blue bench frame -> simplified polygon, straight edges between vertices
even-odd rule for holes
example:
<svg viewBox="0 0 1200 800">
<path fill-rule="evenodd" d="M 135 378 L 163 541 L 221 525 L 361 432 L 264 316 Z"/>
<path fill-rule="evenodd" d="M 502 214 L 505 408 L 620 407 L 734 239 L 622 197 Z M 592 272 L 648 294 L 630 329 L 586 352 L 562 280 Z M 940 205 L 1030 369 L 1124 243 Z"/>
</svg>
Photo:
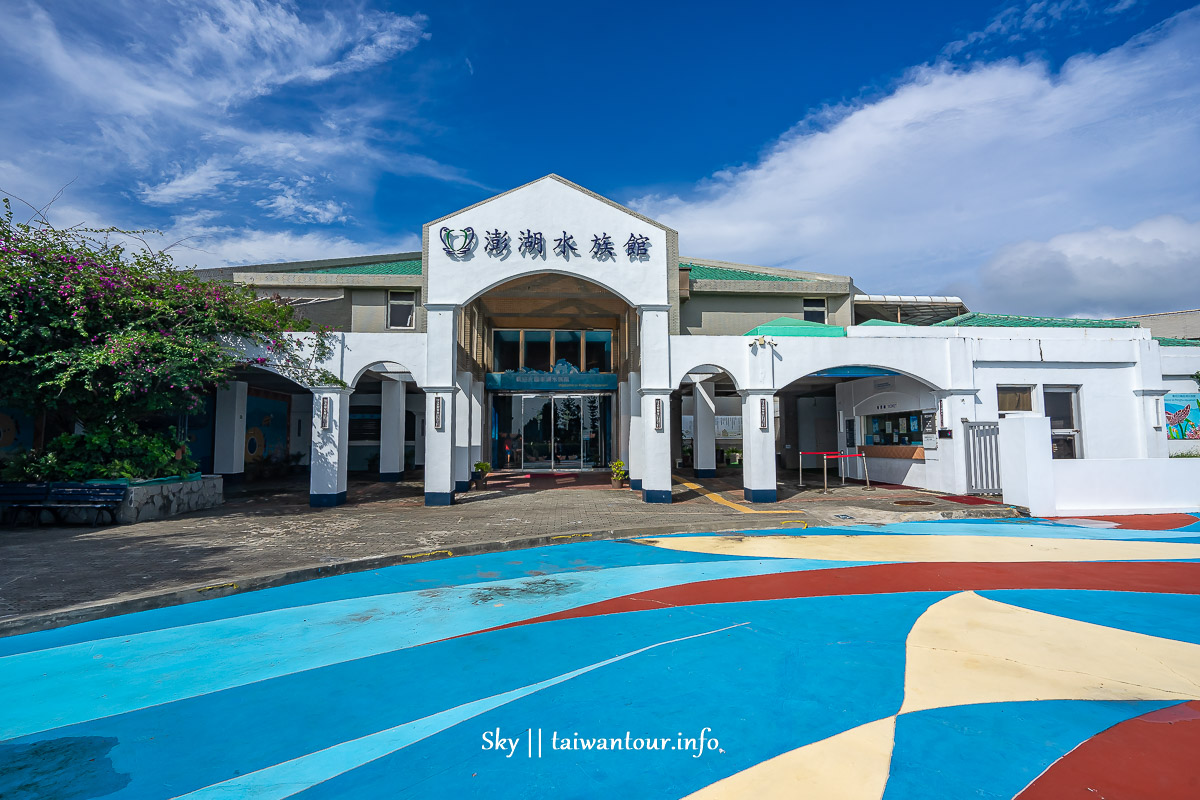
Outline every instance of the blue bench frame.
<svg viewBox="0 0 1200 800">
<path fill-rule="evenodd" d="M 36 523 L 40 525 L 41 519 L 40 510 L 47 509 L 53 514 L 57 523 L 61 523 L 63 518 L 62 511 L 73 508 L 86 508 L 95 509 L 91 524 L 95 527 L 103 513 L 107 513 L 114 524 L 117 520 L 117 509 L 124 500 L 127 487 L 122 484 L 101 484 L 60 482 L 46 483 L 0 484 L 0 511 L 6 516 L 11 512 L 14 525 L 21 511 L 34 511 Z"/>
</svg>

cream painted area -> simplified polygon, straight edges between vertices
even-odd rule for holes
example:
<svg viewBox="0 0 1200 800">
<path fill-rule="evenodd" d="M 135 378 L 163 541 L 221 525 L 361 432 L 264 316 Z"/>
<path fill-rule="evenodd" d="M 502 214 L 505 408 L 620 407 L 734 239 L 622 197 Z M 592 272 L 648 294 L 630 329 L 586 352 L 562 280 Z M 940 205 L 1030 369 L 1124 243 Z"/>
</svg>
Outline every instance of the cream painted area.
<svg viewBox="0 0 1200 800">
<path fill-rule="evenodd" d="M 688 800 L 717 800 L 727 798 L 763 800 L 806 798 L 826 800 L 880 800 L 888 779 L 894 739 L 895 716 L 868 723 L 777 756 L 712 784 L 688 796 Z"/>
<path fill-rule="evenodd" d="M 764 558 L 790 558 L 841 561 L 912 562 L 1022 562 L 1045 561 L 1122 561 L 1200 559 L 1199 544 L 952 535 L 821 535 L 817 536 L 712 536 L 639 539 L 642 543 L 673 550 Z"/>
<path fill-rule="evenodd" d="M 1200 645 L 1125 631 L 1028 610 L 986 599 L 972 592 L 962 592 L 935 603 L 918 619 L 909 634 L 906 650 L 905 699 L 900 713 L 968 704 L 1066 699 L 1103 700 L 1200 699 Z"/>
</svg>

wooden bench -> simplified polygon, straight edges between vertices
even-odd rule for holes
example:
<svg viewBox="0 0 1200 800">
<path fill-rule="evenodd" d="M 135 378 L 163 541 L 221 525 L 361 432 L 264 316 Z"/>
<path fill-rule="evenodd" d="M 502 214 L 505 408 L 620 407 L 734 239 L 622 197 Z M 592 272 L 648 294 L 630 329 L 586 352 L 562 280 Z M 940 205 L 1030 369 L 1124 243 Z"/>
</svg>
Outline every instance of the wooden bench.
<svg viewBox="0 0 1200 800">
<path fill-rule="evenodd" d="M 48 498 L 50 486 L 48 483 L 0 483 L 0 523 L 9 521 L 10 516 L 14 523 L 19 518 L 21 511 L 28 510 L 42 506 Z"/>
<path fill-rule="evenodd" d="M 58 522 L 62 522 L 62 511 L 71 508 L 87 508 L 95 510 L 91 524 L 96 526 L 102 513 L 107 512 L 112 523 L 116 523 L 117 508 L 124 502 L 127 486 L 120 484 L 57 483 L 52 482 L 46 502 L 41 506 L 51 510 Z"/>
<path fill-rule="evenodd" d="M 7 516 L 11 511 L 14 524 L 21 511 L 33 511 L 38 525 L 41 520 L 40 509 L 50 510 L 59 524 L 63 521 L 65 511 L 73 508 L 94 509 L 91 522 L 93 526 L 98 523 L 102 514 L 107 513 L 112 522 L 116 523 L 118 507 L 124 502 L 127 487 L 121 484 L 61 483 L 24 484 L 0 484 L 0 507 Z"/>
</svg>

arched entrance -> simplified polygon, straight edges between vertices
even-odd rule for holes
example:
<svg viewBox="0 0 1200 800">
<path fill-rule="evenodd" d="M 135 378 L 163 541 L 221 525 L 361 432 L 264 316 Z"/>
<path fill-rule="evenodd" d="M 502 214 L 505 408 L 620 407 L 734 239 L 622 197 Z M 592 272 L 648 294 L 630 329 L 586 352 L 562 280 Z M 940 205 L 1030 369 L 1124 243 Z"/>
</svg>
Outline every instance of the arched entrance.
<svg viewBox="0 0 1200 800">
<path fill-rule="evenodd" d="M 935 489 L 942 484 L 940 464 L 930 464 L 939 460 L 937 386 L 898 370 L 876 365 L 843 365 L 815 371 L 778 389 L 779 420 L 778 451 L 780 468 L 811 482 L 821 482 L 822 457 L 805 453 L 862 454 L 865 458 L 872 481 Z M 842 476 L 853 481 L 864 479 L 862 459 L 836 459 L 836 468 L 830 465 L 830 477 Z"/>
<path fill-rule="evenodd" d="M 627 460 L 629 433 L 628 414 L 631 372 L 637 373 L 637 315 L 632 306 L 612 292 L 590 281 L 557 272 L 518 277 L 485 291 L 462 309 L 459 337 L 460 364 L 469 363 L 472 383 L 483 385 L 479 405 L 481 419 L 472 443 L 494 470 L 538 473 L 607 470 L 611 460 Z"/>
<path fill-rule="evenodd" d="M 704 364 L 691 369 L 681 382 L 672 399 L 678 401 L 679 428 L 677 436 L 673 436 L 673 454 L 678 465 L 698 479 L 718 478 L 738 487 L 743 487 L 744 443 L 742 433 L 742 399 L 736 381 L 730 373 L 719 366 Z"/>
</svg>

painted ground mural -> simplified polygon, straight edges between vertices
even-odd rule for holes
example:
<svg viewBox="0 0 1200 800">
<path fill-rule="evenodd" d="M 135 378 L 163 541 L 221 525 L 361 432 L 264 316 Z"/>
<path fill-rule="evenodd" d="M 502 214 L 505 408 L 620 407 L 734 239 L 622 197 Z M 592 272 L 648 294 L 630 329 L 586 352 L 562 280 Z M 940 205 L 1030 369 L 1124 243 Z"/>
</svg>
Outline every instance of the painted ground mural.
<svg viewBox="0 0 1200 800">
<path fill-rule="evenodd" d="M 1195 798 L 1200 787 L 1200 523 L 1189 515 L 1116 520 L 949 522 L 726 535 L 685 535 L 566 545 L 401 566 L 0 639 L 0 796 L 26 798 L 395 798 L 400 797 L 865 798 Z"/>
</svg>

